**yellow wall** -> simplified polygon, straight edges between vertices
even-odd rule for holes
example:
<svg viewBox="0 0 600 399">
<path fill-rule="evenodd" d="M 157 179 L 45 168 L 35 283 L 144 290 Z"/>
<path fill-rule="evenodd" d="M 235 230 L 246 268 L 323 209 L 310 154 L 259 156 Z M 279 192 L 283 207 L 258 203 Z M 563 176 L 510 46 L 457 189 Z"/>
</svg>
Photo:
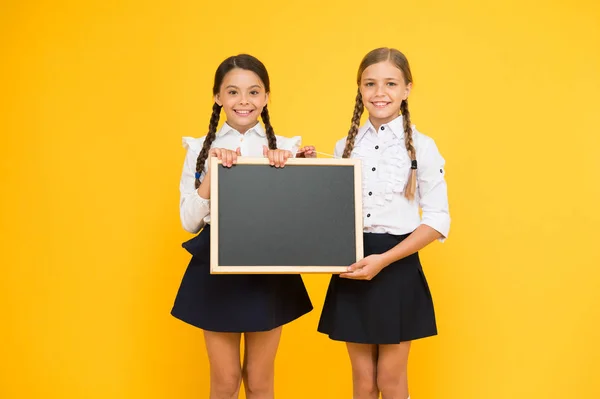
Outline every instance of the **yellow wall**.
<svg viewBox="0 0 600 399">
<path fill-rule="evenodd" d="M 200 332 L 170 317 L 169 310 L 189 255 L 179 246 L 187 237 L 178 220 L 178 184 L 184 155 L 180 136 L 204 136 L 210 114 L 212 77 L 217 64 L 228 55 L 247 51 L 264 61 L 272 76 L 272 121 L 279 135 L 300 135 L 326 153 L 348 129 L 354 100 L 356 70 L 361 57 L 372 48 L 387 44 L 407 53 L 416 83 L 411 98 L 411 117 L 421 131 L 434 137 L 446 159 L 453 223 L 447 244 L 434 244 L 422 254 L 436 304 L 440 335 L 414 344 L 410 365 L 411 391 L 414 399 L 598 398 L 600 291 L 598 236 L 600 193 L 599 179 L 600 7 L 596 1 L 379 1 L 375 2 L 315 1 L 199 2 L 201 1 L 4 1 L 0 7 L 1 262 L 0 398 L 199 398 L 207 396 L 207 361 Z M 307 276 L 306 280 L 316 311 L 285 328 L 277 365 L 277 389 L 279 398 L 351 398 L 349 366 L 343 344 L 332 342 L 315 332 L 328 276 Z"/>
</svg>

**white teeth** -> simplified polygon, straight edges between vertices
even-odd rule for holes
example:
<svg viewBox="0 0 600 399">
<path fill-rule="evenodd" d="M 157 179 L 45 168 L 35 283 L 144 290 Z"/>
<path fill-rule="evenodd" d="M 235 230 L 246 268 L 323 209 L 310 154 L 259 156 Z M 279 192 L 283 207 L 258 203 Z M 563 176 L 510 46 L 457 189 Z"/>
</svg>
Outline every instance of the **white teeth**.
<svg viewBox="0 0 600 399">
<path fill-rule="evenodd" d="M 250 114 L 253 111 L 242 110 L 244 111 L 240 110 L 236 110 L 238 111 L 234 111 L 239 114 L 246 115 Z"/>
</svg>

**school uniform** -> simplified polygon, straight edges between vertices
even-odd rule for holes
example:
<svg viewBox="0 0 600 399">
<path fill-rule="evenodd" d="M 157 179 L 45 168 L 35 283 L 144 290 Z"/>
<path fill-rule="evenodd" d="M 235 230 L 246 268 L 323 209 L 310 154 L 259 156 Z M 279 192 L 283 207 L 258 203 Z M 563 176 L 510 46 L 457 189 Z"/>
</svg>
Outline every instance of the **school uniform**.
<svg viewBox="0 0 600 399">
<path fill-rule="evenodd" d="M 362 173 L 364 244 L 364 255 L 380 254 L 396 246 L 421 224 L 426 224 L 442 234 L 441 242 L 448 236 L 450 220 L 444 169 L 445 162 L 432 139 L 413 128 L 412 133 L 417 161 L 417 184 L 414 202 L 405 198 L 403 192 L 409 176 L 411 161 L 405 146 L 402 115 L 392 121 L 381 126 L 377 132 L 369 121 L 359 129 L 351 156 L 362 160 Z M 417 252 L 385 267 L 371 281 L 340 278 L 337 274 L 332 276 L 317 331 L 330 335 L 330 339 L 348 342 L 372 344 L 395 344 L 437 334 L 433 301 Z M 341 158 L 346 142 L 346 138 L 336 142 L 335 155 Z"/>
<path fill-rule="evenodd" d="M 196 161 L 206 137 L 199 138 L 183 137 L 183 144 L 187 151 L 180 184 L 180 214 L 182 225 L 187 232 L 199 234 L 182 245 L 193 256 L 184 275 L 171 312 L 173 316 L 185 322 L 205 330 L 220 332 L 248 332 L 267 331 L 285 324 L 311 311 L 312 305 L 300 275 L 210 275 L 210 200 L 200 197 L 195 187 Z M 243 135 L 225 123 L 217 133 L 211 147 L 234 150 L 239 147 L 243 156 L 263 157 L 263 145 L 269 146 L 263 125 L 259 123 Z M 277 148 L 291 151 L 294 155 L 300 146 L 300 137 L 286 138 L 277 136 Z M 201 175 L 201 181 L 207 171 L 208 160 Z"/>
</svg>

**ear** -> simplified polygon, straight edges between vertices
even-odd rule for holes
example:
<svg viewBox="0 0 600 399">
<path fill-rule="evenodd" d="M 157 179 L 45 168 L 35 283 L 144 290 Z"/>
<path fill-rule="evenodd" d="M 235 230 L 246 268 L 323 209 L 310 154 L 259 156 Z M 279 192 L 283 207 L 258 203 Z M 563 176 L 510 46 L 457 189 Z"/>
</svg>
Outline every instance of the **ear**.
<svg viewBox="0 0 600 399">
<path fill-rule="evenodd" d="M 412 82 L 409 82 L 406 87 L 406 90 L 403 97 L 403 100 L 407 100 L 408 97 L 412 88 Z"/>
<path fill-rule="evenodd" d="M 214 97 L 214 99 L 215 103 L 216 103 L 220 106 L 222 106 L 223 105 L 220 99 L 220 94 L 216 94 Z"/>
<path fill-rule="evenodd" d="M 267 106 L 269 101 L 270 94 L 268 91 L 265 95 L 265 106 Z"/>
</svg>

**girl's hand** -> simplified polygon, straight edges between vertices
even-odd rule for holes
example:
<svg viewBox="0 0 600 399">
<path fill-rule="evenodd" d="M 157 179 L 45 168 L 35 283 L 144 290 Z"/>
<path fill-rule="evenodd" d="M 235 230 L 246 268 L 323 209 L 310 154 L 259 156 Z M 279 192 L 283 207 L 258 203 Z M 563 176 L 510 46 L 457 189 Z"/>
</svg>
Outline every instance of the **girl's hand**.
<svg viewBox="0 0 600 399">
<path fill-rule="evenodd" d="M 316 150 L 314 146 L 305 146 L 301 148 L 297 151 L 296 157 L 299 158 L 316 158 L 317 156 Z"/>
<path fill-rule="evenodd" d="M 263 146 L 263 155 L 268 158 L 271 166 L 280 167 L 284 167 L 286 162 L 292 155 L 291 151 L 278 149 L 274 150 L 270 150 L 267 146 Z"/>
<path fill-rule="evenodd" d="M 375 254 L 366 257 L 348 267 L 348 272 L 340 274 L 340 277 L 345 278 L 361 280 L 370 280 L 374 278 L 384 267 L 388 265 L 384 258 L 381 254 Z"/>
<path fill-rule="evenodd" d="M 237 157 L 241 155 L 241 151 L 239 147 L 235 151 L 219 148 L 211 148 L 209 154 L 209 158 L 214 156 L 218 157 L 218 159 L 222 161 L 222 165 L 226 167 L 230 167 L 237 163 Z"/>
</svg>

